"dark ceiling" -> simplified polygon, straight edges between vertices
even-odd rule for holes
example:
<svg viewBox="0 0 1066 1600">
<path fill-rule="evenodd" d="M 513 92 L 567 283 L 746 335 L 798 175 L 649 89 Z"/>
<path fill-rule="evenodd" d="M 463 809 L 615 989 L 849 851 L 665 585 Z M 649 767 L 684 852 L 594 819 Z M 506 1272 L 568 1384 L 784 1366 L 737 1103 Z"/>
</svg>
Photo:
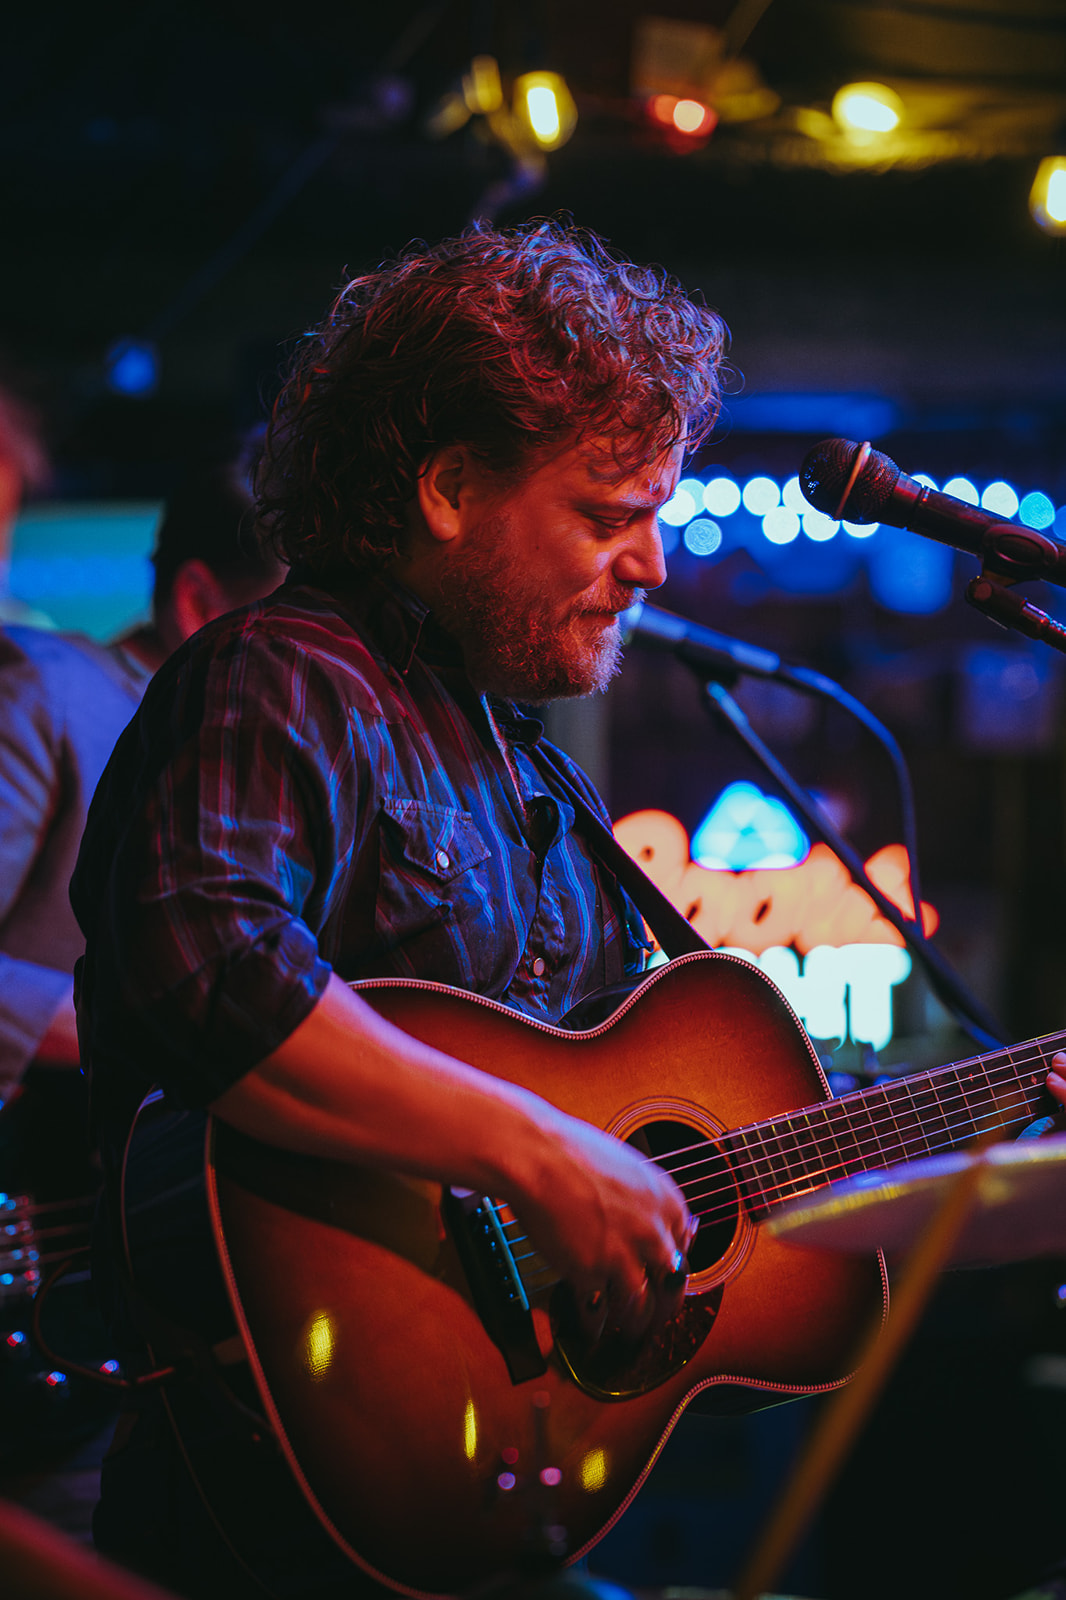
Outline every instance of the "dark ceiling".
<svg viewBox="0 0 1066 1600">
<path fill-rule="evenodd" d="M 750 389 L 846 387 L 893 393 L 918 420 L 981 389 L 990 426 L 998 405 L 1041 414 L 1044 440 L 1066 419 L 1064 245 L 1033 226 L 1025 202 L 1037 160 L 1052 149 L 1066 110 L 1066 0 L 739 0 L 666 0 L 669 19 L 711 27 L 771 95 L 769 114 L 721 124 L 701 148 L 677 149 L 653 130 L 633 90 L 635 43 L 648 9 L 634 0 L 442 0 L 433 4 L 245 4 L 239 0 L 73 5 L 9 15 L 0 89 L 5 235 L 0 350 L 55 417 L 60 455 L 89 488 L 125 483 L 255 414 L 287 340 L 319 315 L 342 276 L 419 236 L 440 236 L 491 210 L 503 221 L 565 208 L 631 255 L 660 260 L 714 300 L 734 328 L 736 358 Z M 430 138 L 426 122 L 477 53 L 498 58 L 506 86 L 517 72 L 541 65 L 563 71 L 579 105 L 572 141 L 548 157 L 542 182 L 520 190 L 512 159 L 478 117 L 446 138 Z M 874 77 L 897 86 L 912 110 L 910 138 L 889 153 L 848 161 L 825 135 L 830 98 L 845 79 Z M 104 352 L 120 337 L 155 338 L 162 358 L 159 393 L 141 402 L 108 398 L 101 379 Z"/>
</svg>

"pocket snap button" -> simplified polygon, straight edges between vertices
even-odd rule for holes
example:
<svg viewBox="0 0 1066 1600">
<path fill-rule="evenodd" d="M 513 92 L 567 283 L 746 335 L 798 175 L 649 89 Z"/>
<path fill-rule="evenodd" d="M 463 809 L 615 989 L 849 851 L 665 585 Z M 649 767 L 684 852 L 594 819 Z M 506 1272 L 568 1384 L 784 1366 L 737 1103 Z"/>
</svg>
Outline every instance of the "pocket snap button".
<svg viewBox="0 0 1066 1600">
<path fill-rule="evenodd" d="M 436 851 L 435 859 L 438 866 L 442 871 L 447 869 L 450 864 L 450 858 L 447 852 L 442 847 Z"/>
</svg>

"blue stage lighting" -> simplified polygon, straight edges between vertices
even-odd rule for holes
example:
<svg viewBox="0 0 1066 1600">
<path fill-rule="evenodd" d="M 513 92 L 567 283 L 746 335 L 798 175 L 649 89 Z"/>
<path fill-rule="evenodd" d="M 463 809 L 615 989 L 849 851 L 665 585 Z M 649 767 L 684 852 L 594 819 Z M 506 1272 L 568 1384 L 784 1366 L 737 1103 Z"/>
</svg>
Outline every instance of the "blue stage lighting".
<svg viewBox="0 0 1066 1600">
<path fill-rule="evenodd" d="M 979 505 L 979 496 L 976 487 L 969 479 L 960 476 L 952 478 L 945 483 L 943 492 L 970 505 Z"/>
<path fill-rule="evenodd" d="M 683 535 L 683 541 L 687 549 L 695 556 L 706 557 L 716 552 L 722 544 L 722 531 L 716 522 L 706 518 L 698 518 L 689 524 Z"/>
<path fill-rule="evenodd" d="M 751 782 L 740 781 L 729 784 L 722 792 L 695 832 L 691 845 L 692 858 L 700 864 L 714 869 L 739 871 L 744 869 L 790 867 L 805 859 L 810 849 L 810 841 L 783 801 L 764 794 Z"/>
<path fill-rule="evenodd" d="M 134 398 L 145 398 L 152 394 L 158 386 L 160 373 L 158 353 L 151 343 L 128 338 L 117 341 L 108 350 L 105 359 L 107 383 L 112 392 Z"/>
<path fill-rule="evenodd" d="M 1037 530 L 1042 530 L 1051 527 L 1056 517 L 1055 507 L 1047 495 L 1040 491 L 1032 491 L 1024 496 L 1019 506 L 1019 519 L 1025 525 Z"/>
<path fill-rule="evenodd" d="M 756 516 L 763 516 L 779 505 L 781 500 L 780 489 L 774 480 L 764 475 L 757 475 L 749 480 L 744 486 L 742 493 L 743 504 L 750 513 Z"/>
<path fill-rule="evenodd" d="M 768 510 L 762 520 L 763 535 L 771 544 L 780 545 L 789 544 L 798 537 L 801 525 L 799 513 L 784 506 L 777 506 Z"/>
<path fill-rule="evenodd" d="M 741 494 L 739 486 L 731 477 L 719 476 L 710 480 L 704 488 L 703 503 L 706 510 L 716 517 L 730 516 L 736 512 L 741 504 Z"/>
<path fill-rule="evenodd" d="M 794 475 L 784 483 L 782 490 L 782 502 L 788 508 L 802 514 L 810 509 L 809 503 L 803 495 L 798 476 Z"/>
<path fill-rule="evenodd" d="M 980 503 L 982 508 L 1002 517 L 1012 517 L 1017 513 L 1019 506 L 1018 495 L 1010 484 L 1003 480 L 997 480 L 987 485 L 982 494 Z"/>
<path fill-rule="evenodd" d="M 954 551 L 949 547 L 935 543 L 916 534 L 901 529 L 894 531 L 890 541 L 873 543 L 868 550 L 868 567 L 870 587 L 875 598 L 888 609 L 905 614 L 926 615 L 939 611 L 950 603 L 953 585 Z"/>
<path fill-rule="evenodd" d="M 789 393 L 782 392 L 733 398 L 726 403 L 732 432 L 791 433 L 818 435 L 839 435 L 856 439 L 876 439 L 893 430 L 900 422 L 900 408 L 887 397 L 868 394 Z"/>
<path fill-rule="evenodd" d="M 679 485 L 670 500 L 661 507 L 658 514 L 660 522 L 676 527 L 682 526 L 691 520 L 698 508 L 698 503 L 689 490 Z M 702 502 L 702 484 L 700 498 Z"/>
<path fill-rule="evenodd" d="M 802 518 L 803 530 L 806 536 L 813 541 L 823 543 L 834 537 L 839 527 L 839 522 L 815 509 L 808 507 L 803 513 Z"/>
</svg>

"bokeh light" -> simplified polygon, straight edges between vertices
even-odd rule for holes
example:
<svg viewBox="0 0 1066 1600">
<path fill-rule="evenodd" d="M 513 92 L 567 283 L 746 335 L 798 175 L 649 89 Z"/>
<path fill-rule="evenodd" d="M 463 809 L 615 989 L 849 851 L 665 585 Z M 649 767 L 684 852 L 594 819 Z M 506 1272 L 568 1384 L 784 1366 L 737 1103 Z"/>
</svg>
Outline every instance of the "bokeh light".
<svg viewBox="0 0 1066 1600">
<path fill-rule="evenodd" d="M 658 515 L 660 521 L 674 527 L 682 526 L 694 517 L 698 508 L 695 500 L 689 491 L 679 486 L 672 497 L 660 509 Z"/>
<path fill-rule="evenodd" d="M 980 503 L 982 508 L 996 515 L 1007 517 L 1013 517 L 1019 509 L 1019 498 L 1013 487 L 1004 480 L 995 480 L 987 485 L 982 493 Z"/>
<path fill-rule="evenodd" d="M 784 545 L 792 542 L 798 537 L 801 525 L 799 514 L 790 508 L 783 506 L 777 506 L 770 509 L 763 517 L 762 526 L 764 535 L 769 542 L 776 545 Z"/>
<path fill-rule="evenodd" d="M 840 526 L 838 521 L 815 509 L 809 508 L 803 512 L 802 523 L 804 534 L 812 540 L 819 543 L 825 542 L 834 537 Z"/>
<path fill-rule="evenodd" d="M 1041 530 L 1051 527 L 1055 520 L 1055 507 L 1049 497 L 1041 491 L 1031 491 L 1022 498 L 1019 509 L 1019 519 L 1025 525 L 1036 530 Z"/>
<path fill-rule="evenodd" d="M 754 516 L 763 516 L 780 504 L 781 498 L 780 489 L 774 480 L 764 475 L 757 475 L 748 480 L 742 491 L 743 506 Z"/>
<path fill-rule="evenodd" d="M 738 484 L 731 477 L 719 476 L 709 480 L 703 491 L 703 504 L 706 510 L 716 517 L 727 517 L 735 513 L 741 505 L 741 492 Z"/>
<path fill-rule="evenodd" d="M 944 485 L 943 492 L 968 504 L 975 506 L 979 504 L 979 496 L 975 485 L 968 479 L 961 476 L 950 478 Z"/>
<path fill-rule="evenodd" d="M 694 556 L 706 557 L 717 551 L 722 543 L 722 530 L 716 522 L 705 518 L 698 518 L 690 523 L 685 530 L 683 540 L 686 547 Z"/>
</svg>

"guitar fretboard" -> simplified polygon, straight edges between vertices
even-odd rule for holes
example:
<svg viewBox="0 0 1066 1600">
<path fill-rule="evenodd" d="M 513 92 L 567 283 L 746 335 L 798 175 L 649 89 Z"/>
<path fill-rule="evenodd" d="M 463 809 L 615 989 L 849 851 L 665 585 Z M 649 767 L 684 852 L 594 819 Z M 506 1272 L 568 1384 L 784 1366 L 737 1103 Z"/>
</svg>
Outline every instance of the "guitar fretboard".
<svg viewBox="0 0 1066 1600">
<path fill-rule="evenodd" d="M 839 1179 L 958 1148 L 985 1131 L 1020 1129 L 1052 1107 L 1044 1084 L 1053 1054 L 1066 1047 L 1066 1033 L 1059 1033 L 948 1066 L 902 1078 L 735 1130 L 721 1140 L 750 1213 L 764 1216 L 776 1205 Z"/>
</svg>

